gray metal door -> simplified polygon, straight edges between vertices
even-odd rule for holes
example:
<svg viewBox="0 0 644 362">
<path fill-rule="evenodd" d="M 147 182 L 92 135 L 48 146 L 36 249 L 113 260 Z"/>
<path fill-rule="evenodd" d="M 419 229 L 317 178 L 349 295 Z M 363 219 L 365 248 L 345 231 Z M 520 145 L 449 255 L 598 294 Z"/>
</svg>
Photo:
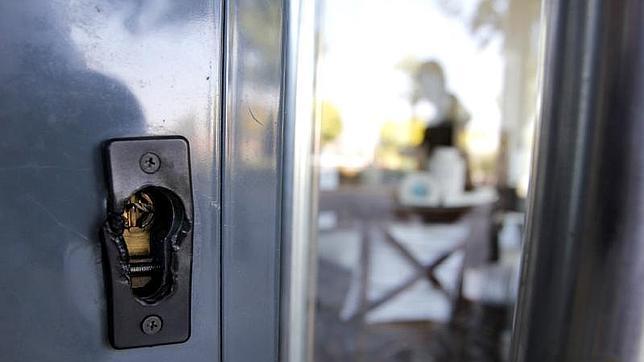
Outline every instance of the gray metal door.
<svg viewBox="0 0 644 362">
<path fill-rule="evenodd" d="M 2 231 L 0 259 L 0 347 L 3 361 L 268 361 L 277 359 L 279 293 L 278 252 L 280 213 L 280 194 L 282 46 L 282 1 L 214 1 L 110 0 L 88 1 L 25 0 L 0 2 L 0 227 Z M 107 188 L 100 145 L 112 138 L 181 135 L 190 143 L 194 208 L 191 301 L 191 336 L 185 343 L 120 350 L 113 349 L 108 341 L 107 306 L 99 230 L 106 217 Z"/>
</svg>

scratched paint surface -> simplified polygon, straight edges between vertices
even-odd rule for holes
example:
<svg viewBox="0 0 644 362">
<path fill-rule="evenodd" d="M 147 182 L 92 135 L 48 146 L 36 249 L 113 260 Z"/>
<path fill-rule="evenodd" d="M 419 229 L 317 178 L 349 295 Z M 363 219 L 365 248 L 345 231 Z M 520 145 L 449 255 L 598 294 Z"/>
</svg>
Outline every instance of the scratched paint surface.
<svg viewBox="0 0 644 362">
<path fill-rule="evenodd" d="M 220 19 L 220 1 L 144 1 L 27 0 L 0 2 L 0 201 L 0 291 L 0 349 L 3 361 L 216 361 L 219 355 L 218 219 L 219 207 L 217 162 L 219 129 Z M 191 143 L 195 212 L 192 335 L 187 344 L 121 351 L 112 350 L 107 342 L 106 309 L 98 229 L 104 217 L 106 192 L 100 154 L 101 142 L 114 137 L 183 134 Z"/>
</svg>

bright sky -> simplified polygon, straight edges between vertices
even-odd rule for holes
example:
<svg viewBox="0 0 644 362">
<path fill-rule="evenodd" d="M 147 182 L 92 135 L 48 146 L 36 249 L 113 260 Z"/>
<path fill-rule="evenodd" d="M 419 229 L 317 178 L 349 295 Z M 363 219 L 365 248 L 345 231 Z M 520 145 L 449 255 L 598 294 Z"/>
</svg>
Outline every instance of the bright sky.
<svg viewBox="0 0 644 362">
<path fill-rule="evenodd" d="M 371 161 L 382 123 L 386 121 L 407 121 L 413 113 L 409 101 L 412 83 L 406 72 L 397 66 L 405 59 L 436 60 L 444 67 L 448 90 L 457 96 L 471 115 L 469 130 L 478 135 L 469 150 L 479 153 L 490 153 L 497 147 L 500 124 L 499 100 L 503 82 L 502 44 L 498 36 L 482 49 L 462 19 L 449 16 L 437 6 L 434 0 L 325 0 L 324 41 L 320 72 L 320 95 L 339 108 L 343 121 L 343 133 L 338 141 L 342 154 L 354 159 L 353 163 L 367 163 Z M 472 0 L 460 0 L 468 18 L 477 2 Z"/>
</svg>

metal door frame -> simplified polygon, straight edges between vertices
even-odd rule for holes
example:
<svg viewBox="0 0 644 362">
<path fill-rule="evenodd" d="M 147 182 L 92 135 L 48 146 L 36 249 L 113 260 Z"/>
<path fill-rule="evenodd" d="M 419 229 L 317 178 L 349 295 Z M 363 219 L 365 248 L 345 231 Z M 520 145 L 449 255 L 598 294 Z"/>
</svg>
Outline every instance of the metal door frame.
<svg viewBox="0 0 644 362">
<path fill-rule="evenodd" d="M 644 253 L 642 219 L 644 215 L 644 159 L 641 146 L 644 133 L 644 21 L 644 2 L 636 0 L 615 1 L 597 0 L 549 0 L 545 5 L 546 32 L 540 117 L 534 157 L 519 298 L 516 311 L 511 355 L 513 361 L 596 361 L 603 360 L 638 361 L 644 357 L 643 343 L 644 291 L 641 284 L 644 273 Z"/>
</svg>

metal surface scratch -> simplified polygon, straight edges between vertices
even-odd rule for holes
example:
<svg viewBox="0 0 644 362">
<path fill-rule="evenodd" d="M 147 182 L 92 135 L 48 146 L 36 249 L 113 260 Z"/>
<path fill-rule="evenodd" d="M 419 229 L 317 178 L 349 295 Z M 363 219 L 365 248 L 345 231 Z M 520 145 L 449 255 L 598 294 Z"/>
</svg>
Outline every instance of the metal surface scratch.
<svg viewBox="0 0 644 362">
<path fill-rule="evenodd" d="M 254 121 L 255 121 L 263 127 L 265 125 L 260 121 L 258 119 L 253 113 L 250 107 L 248 107 L 249 114 L 250 114 Z"/>
<path fill-rule="evenodd" d="M 29 194 L 26 198 L 28 199 L 37 206 L 45 212 L 59 227 L 78 236 L 84 240 L 89 241 L 89 238 L 85 235 L 71 228 L 65 224 L 60 221 L 48 208 L 37 200 L 32 197 Z"/>
</svg>

